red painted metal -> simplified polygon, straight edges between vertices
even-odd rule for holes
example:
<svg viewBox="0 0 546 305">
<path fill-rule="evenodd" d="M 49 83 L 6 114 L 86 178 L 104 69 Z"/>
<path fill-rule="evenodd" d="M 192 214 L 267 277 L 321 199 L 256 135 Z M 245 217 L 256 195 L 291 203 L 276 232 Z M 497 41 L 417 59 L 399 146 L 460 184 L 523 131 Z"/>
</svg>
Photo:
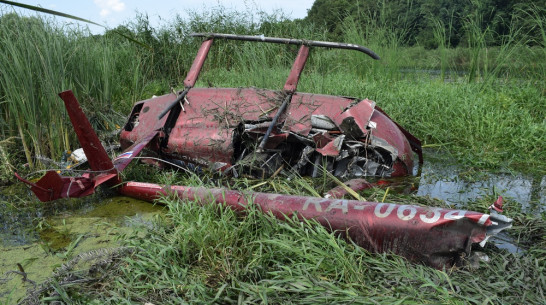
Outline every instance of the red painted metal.
<svg viewBox="0 0 546 305">
<path fill-rule="evenodd" d="M 369 100 L 295 92 L 302 72 L 307 61 L 310 46 L 346 48 L 362 51 L 377 59 L 378 57 L 356 45 L 307 41 L 301 42 L 299 51 L 282 91 L 264 90 L 251 88 L 243 89 L 219 88 L 193 88 L 215 37 L 239 40 L 294 43 L 299 40 L 286 40 L 278 38 L 209 33 L 201 46 L 184 82 L 185 90 L 180 96 L 168 95 L 137 103 L 121 135 L 121 144 L 124 149 L 146 137 L 150 131 L 161 128 L 159 137 L 149 140 L 148 149 L 170 160 L 222 170 L 231 169 L 241 160 L 249 160 L 248 154 L 260 154 L 266 159 L 278 153 L 282 160 L 270 164 L 274 169 L 284 163 L 290 167 L 297 164 L 301 173 L 309 173 L 309 166 L 320 163 L 319 157 L 329 157 L 330 165 L 335 167 L 334 173 L 338 176 L 401 176 L 411 174 L 413 167 L 413 152 L 417 152 L 422 163 L 420 142 L 386 115 Z M 319 117 L 326 122 L 315 121 L 328 127 L 313 126 L 313 117 Z M 304 156 L 303 151 L 309 152 L 309 147 L 314 151 Z M 169 113 L 167 120 L 162 116 Z M 252 142 L 260 143 L 257 148 Z M 318 172 L 312 169 L 314 175 Z"/>
<path fill-rule="evenodd" d="M 102 174 L 98 176 L 92 177 L 87 173 L 80 177 L 67 177 L 59 175 L 56 171 L 48 171 L 40 180 L 35 183 L 33 183 L 23 178 L 16 173 L 15 174 L 16 178 L 30 186 L 32 191 L 40 201 L 45 202 L 51 201 L 62 198 L 77 198 L 91 195 L 98 186 L 106 182 L 117 181 L 117 173 L 106 174 Z"/>
<path fill-rule="evenodd" d="M 117 171 L 121 172 L 132 160 L 136 156 L 141 152 L 144 147 L 148 145 L 149 142 L 157 136 L 159 132 L 158 130 L 154 130 L 145 137 L 139 141 L 135 143 L 129 147 L 122 153 L 116 157 L 113 161 L 115 167 Z"/>
<path fill-rule="evenodd" d="M 88 160 L 91 171 L 80 177 L 65 177 L 60 175 L 54 171 L 49 171 L 37 182 L 33 183 L 23 178 L 16 174 L 17 179 L 31 186 L 31 189 L 41 201 L 49 201 L 61 198 L 70 198 L 87 196 L 93 193 L 96 187 L 104 183 L 111 186 L 121 183 L 117 171 L 84 113 L 72 91 L 68 90 L 60 93 L 59 96 L 63 101 L 72 124 L 81 145 Z"/>
<path fill-rule="evenodd" d="M 59 96 L 65 104 L 66 109 L 78 138 L 86 155 L 89 156 L 93 155 L 95 157 L 88 160 L 90 168 L 94 171 L 116 173 L 112 162 L 101 143 L 84 113 L 83 112 L 72 91 L 68 90 L 60 93 Z"/>
<path fill-rule="evenodd" d="M 140 141 L 148 135 L 153 130 L 158 130 L 162 128 L 166 121 L 167 115 L 158 120 L 158 115 L 177 97 L 174 93 L 169 94 L 141 101 L 135 104 L 127 122 L 121 132 L 120 139 L 120 144 L 123 149 L 127 148 L 135 143 Z M 151 150 L 158 151 L 159 147 L 157 141 L 152 141 L 153 145 L 149 147 Z"/>
<path fill-rule="evenodd" d="M 396 156 L 393 166 L 394 172 L 390 175 L 393 177 L 411 175 L 414 164 L 413 159 L 412 147 L 407 138 L 392 120 L 382 113 L 378 111 L 374 111 L 370 121 L 375 122 L 377 127 L 372 130 L 372 144 L 374 140 L 378 141 L 385 142 L 393 149 Z M 420 147 L 420 141 L 419 143 L 419 149 Z"/>
<path fill-rule="evenodd" d="M 170 133 L 167 145 L 162 152 L 170 158 L 205 166 L 217 162 L 226 164 L 221 168 L 226 168 L 232 164 L 234 149 L 233 143 L 236 130 L 242 120 L 247 118 L 252 121 L 257 121 L 264 117 L 272 119 L 275 107 L 275 93 L 271 91 L 252 89 L 216 89 L 194 88 L 186 95 L 191 104 L 186 106 L 184 115 L 180 115 Z"/>
<path fill-rule="evenodd" d="M 367 127 L 369 122 L 371 118 L 374 113 L 375 103 L 367 99 L 355 105 L 347 106 L 348 109 L 345 111 L 336 113 L 332 119 L 340 128 L 344 134 L 356 140 L 357 140 L 367 135 Z"/>
<path fill-rule="evenodd" d="M 291 93 L 295 92 L 299 81 L 300 76 L 303 70 L 309 54 L 309 47 L 305 45 L 301 45 L 297 56 L 294 62 L 288 78 L 284 86 L 284 90 Z"/>
<path fill-rule="evenodd" d="M 167 146 L 161 152 L 170 158 L 205 166 L 215 163 L 225 163 L 220 168 L 225 169 L 232 165 L 234 157 L 234 139 L 237 127 L 243 122 L 267 121 L 272 119 L 279 101 L 279 92 L 270 90 L 251 88 L 240 89 L 230 88 L 194 88 L 186 94 L 190 104 L 186 105 L 184 113 L 179 117 L 170 133 Z M 374 111 L 374 103 L 367 99 L 357 102 L 351 98 L 305 93 L 295 93 L 284 115 L 279 122 L 282 126 L 281 130 L 286 136 L 290 133 L 307 136 L 312 128 L 311 116 L 325 114 L 338 124 L 344 133 L 354 138 L 364 140 L 368 132 L 366 127 L 369 121 L 375 122 L 377 127 L 372 131 L 372 135 L 396 149 L 393 164 L 394 170 L 391 176 L 401 176 L 410 174 L 413 167 L 412 148 L 406 136 L 394 122 L 381 112 Z M 123 150 L 148 135 L 150 130 L 154 130 L 164 123 L 165 118 L 158 122 L 157 115 L 173 97 L 173 93 L 141 102 L 136 105 L 130 118 L 138 115 L 138 126 L 131 128 L 125 127 L 121 134 L 121 143 Z M 334 139 L 330 136 L 316 138 L 316 145 L 320 148 L 325 146 Z M 280 142 L 268 142 L 268 149 L 274 149 Z M 261 128 L 252 132 L 263 134 L 265 130 Z M 152 147 L 151 150 L 157 151 L 160 149 Z"/>
<path fill-rule="evenodd" d="M 338 156 L 340 153 L 340 145 L 337 143 L 341 142 L 339 141 L 334 140 L 327 143 L 327 144 L 320 148 L 315 149 L 317 152 L 324 156 L 328 156 L 333 157 Z M 343 138 L 338 137 L 337 140 L 342 140 Z"/>
<path fill-rule="evenodd" d="M 381 113 L 385 117 L 390 120 L 397 126 L 400 131 L 406 138 L 409 143 L 411 148 L 418 156 L 419 160 L 419 164 L 423 164 L 423 154 L 420 140 L 418 139 L 408 131 L 395 121 L 390 118 L 380 107 L 376 106 L 375 110 Z"/>
<path fill-rule="evenodd" d="M 213 42 L 213 39 L 206 39 L 202 44 L 186 77 L 184 81 L 185 87 L 193 87 L 198 78 L 199 74 Z"/>
<path fill-rule="evenodd" d="M 503 211 L 503 198 L 502 196 L 498 196 L 497 200 L 489 207 L 490 210 L 494 210 L 499 213 L 502 213 Z"/>
<path fill-rule="evenodd" d="M 295 216 L 301 219 L 314 219 L 326 227 L 339 234 L 349 237 L 357 244 L 373 252 L 385 252 L 401 255 L 414 262 L 424 263 L 437 268 L 449 267 L 459 262 L 461 258 L 470 253 L 471 244 L 485 241 L 487 234 L 487 228 L 493 225 L 490 215 L 476 212 L 406 205 L 398 205 L 389 203 L 365 202 L 353 200 L 327 199 L 287 195 L 260 193 L 246 193 L 225 189 L 210 189 L 199 187 L 173 186 L 164 186 L 148 183 L 130 182 L 119 188 L 119 193 L 135 198 L 152 201 L 166 195 L 175 193 L 183 200 L 195 201 L 201 204 L 223 204 L 237 211 L 243 211 L 249 203 L 255 203 L 265 213 L 271 213 L 281 220 Z"/>
</svg>

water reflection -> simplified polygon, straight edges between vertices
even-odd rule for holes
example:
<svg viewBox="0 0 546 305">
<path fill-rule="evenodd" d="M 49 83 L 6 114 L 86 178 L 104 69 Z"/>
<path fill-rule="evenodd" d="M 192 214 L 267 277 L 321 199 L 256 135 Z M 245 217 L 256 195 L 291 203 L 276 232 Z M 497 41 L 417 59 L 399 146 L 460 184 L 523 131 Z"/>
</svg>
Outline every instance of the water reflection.
<svg viewBox="0 0 546 305">
<path fill-rule="evenodd" d="M 538 176 L 525 175 L 520 173 L 510 174 L 495 174 L 484 172 L 470 173 L 466 172 L 460 167 L 456 165 L 450 165 L 443 161 L 437 160 L 433 158 L 426 158 L 421 170 L 419 182 L 419 186 L 416 194 L 420 196 L 428 196 L 444 200 L 449 204 L 457 207 L 464 206 L 467 202 L 475 200 L 485 195 L 491 194 L 495 191 L 505 197 L 513 200 L 521 204 L 523 209 L 530 212 L 535 211 L 541 212 L 546 211 L 546 176 Z"/>
</svg>

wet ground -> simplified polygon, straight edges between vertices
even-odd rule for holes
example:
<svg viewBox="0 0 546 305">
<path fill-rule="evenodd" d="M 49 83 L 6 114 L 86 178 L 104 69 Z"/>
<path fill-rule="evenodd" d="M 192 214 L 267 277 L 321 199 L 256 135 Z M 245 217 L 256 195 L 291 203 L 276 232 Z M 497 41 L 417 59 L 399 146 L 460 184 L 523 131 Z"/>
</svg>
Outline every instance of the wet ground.
<svg viewBox="0 0 546 305">
<path fill-rule="evenodd" d="M 40 283 L 50 277 L 55 269 L 78 254 L 97 249 L 106 248 L 114 248 L 118 246 L 118 238 L 121 234 L 129 232 L 133 224 L 142 225 L 151 224 L 152 217 L 162 212 L 163 207 L 126 197 L 116 196 L 105 199 L 100 202 L 94 202 L 90 200 L 67 200 L 52 207 L 36 202 L 30 202 L 29 205 L 44 205 L 40 208 L 26 206 L 19 200 L 21 195 L 15 195 L 13 190 L 4 190 L 1 198 L 3 209 L 0 213 L 0 218 L 2 225 L 0 232 L 0 299 L 8 303 L 16 303 L 16 300 L 25 295 L 28 288 L 33 288 L 33 284 L 29 282 L 23 282 L 21 275 L 9 272 L 24 270 L 29 280 Z M 49 213 L 48 208 L 59 208 L 64 205 L 64 210 L 52 216 L 41 217 Z M 13 205 L 8 207 L 10 201 Z"/>
<path fill-rule="evenodd" d="M 13 273 L 6 275 L 8 271 L 18 271 L 20 266 L 31 280 L 40 283 L 49 277 L 54 269 L 78 254 L 100 248 L 118 247 L 117 236 L 130 231 L 133 224 L 145 225 L 150 224 L 153 216 L 159 214 L 165 208 L 141 201 L 111 194 L 101 194 L 83 199 L 64 200 L 45 204 L 34 201 L 26 188 L 21 184 L 16 184 L 0 190 L 0 300 L 8 299 L 13 300 L 25 295 L 26 289 L 32 287 L 31 283 L 22 281 L 22 276 Z M 538 211 L 546 211 L 546 176 L 536 177 L 517 173 L 507 174 L 465 170 L 454 164 L 447 164 L 441 154 L 427 153 L 426 160 L 420 170 L 420 175 L 403 179 L 399 182 L 408 186 L 412 193 L 421 196 L 428 196 L 444 200 L 455 208 L 463 208 L 468 203 L 486 195 L 499 194 L 516 202 L 529 212 Z M 498 247 L 514 252 L 520 251 L 511 241 L 507 234 L 495 242 Z"/>
</svg>

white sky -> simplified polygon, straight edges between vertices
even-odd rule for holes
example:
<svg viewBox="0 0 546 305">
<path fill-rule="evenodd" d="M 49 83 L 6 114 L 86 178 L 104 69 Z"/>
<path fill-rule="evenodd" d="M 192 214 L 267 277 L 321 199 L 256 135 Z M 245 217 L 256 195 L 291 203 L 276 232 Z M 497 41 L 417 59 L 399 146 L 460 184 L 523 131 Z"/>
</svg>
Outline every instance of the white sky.
<svg viewBox="0 0 546 305">
<path fill-rule="evenodd" d="M 150 18 L 152 25 L 156 25 L 162 20 L 171 20 L 178 14 L 183 17 L 187 17 L 187 10 L 201 11 L 208 8 L 220 6 L 237 11 L 247 12 L 250 9 L 260 10 L 270 13 L 281 8 L 285 15 L 293 19 L 298 18 L 304 18 L 315 0 L 277 0 L 273 1 L 261 0 L 163 0 L 83 0 L 14 0 L 14 1 L 31 5 L 40 6 L 44 8 L 59 11 L 68 14 L 87 19 L 107 26 L 113 28 L 125 21 L 129 20 L 135 16 L 137 11 L 141 13 L 147 13 Z M 101 33 L 104 31 L 99 27 L 89 25 L 90 29 L 95 33 Z M 0 5 L 5 13 L 7 5 Z M 18 9 L 16 10 L 21 12 L 25 9 Z M 74 20 L 65 19 L 70 22 Z"/>
</svg>

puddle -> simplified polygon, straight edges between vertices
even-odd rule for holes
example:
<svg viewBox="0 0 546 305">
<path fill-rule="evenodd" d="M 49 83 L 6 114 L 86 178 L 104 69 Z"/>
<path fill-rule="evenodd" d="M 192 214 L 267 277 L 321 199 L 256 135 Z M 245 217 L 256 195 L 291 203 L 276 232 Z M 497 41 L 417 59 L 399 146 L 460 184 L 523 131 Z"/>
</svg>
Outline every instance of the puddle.
<svg viewBox="0 0 546 305">
<path fill-rule="evenodd" d="M 14 191 L 9 191 L 0 196 L 0 220 L 3 224 L 0 228 L 0 300 L 8 300 L 13 303 L 18 299 L 25 296 L 27 289 L 33 286 L 27 282 L 23 283 L 20 276 L 15 274 L 4 275 L 10 271 L 19 271 L 19 265 L 23 268 L 29 279 L 37 283 L 43 282 L 51 275 L 55 268 L 66 262 L 77 254 L 101 248 L 114 248 L 118 246 L 118 236 L 131 231 L 134 224 L 151 226 L 153 216 L 163 212 L 164 206 L 155 206 L 147 202 L 121 196 L 116 196 L 105 199 L 97 203 L 101 199 L 94 196 L 84 200 L 80 199 L 62 200 L 63 208 L 56 203 L 40 203 L 28 197 L 23 196 Z M 51 211 L 57 208 L 61 209 L 60 213 Z M 26 203 L 22 198 L 26 198 Z"/>
<path fill-rule="evenodd" d="M 484 171 L 469 171 L 455 164 L 447 164 L 446 159 L 437 158 L 434 153 L 427 154 L 419 176 L 414 178 L 414 183 L 417 187 L 414 193 L 419 196 L 428 196 L 434 198 L 441 199 L 454 208 L 465 208 L 469 203 L 477 200 L 487 195 L 497 194 L 520 204 L 523 211 L 529 213 L 540 213 L 546 211 L 546 176 L 535 176 L 518 173 L 507 174 L 503 173 L 491 173 Z M 489 241 L 497 247 L 515 254 L 524 254 L 525 250 L 519 247 L 514 239 L 504 231 Z"/>
<path fill-rule="evenodd" d="M 459 166 L 447 164 L 445 161 L 441 161 L 432 156 L 426 155 L 424 164 L 421 169 L 416 195 L 423 196 L 427 196 L 440 199 L 455 207 L 463 207 L 468 203 L 476 200 L 485 195 L 490 195 L 495 192 L 520 204 L 523 210 L 527 212 L 546 212 L 546 176 L 537 176 L 525 175 L 520 173 L 506 174 L 501 173 L 494 174 L 483 171 L 474 172 L 466 171 Z"/>
</svg>

